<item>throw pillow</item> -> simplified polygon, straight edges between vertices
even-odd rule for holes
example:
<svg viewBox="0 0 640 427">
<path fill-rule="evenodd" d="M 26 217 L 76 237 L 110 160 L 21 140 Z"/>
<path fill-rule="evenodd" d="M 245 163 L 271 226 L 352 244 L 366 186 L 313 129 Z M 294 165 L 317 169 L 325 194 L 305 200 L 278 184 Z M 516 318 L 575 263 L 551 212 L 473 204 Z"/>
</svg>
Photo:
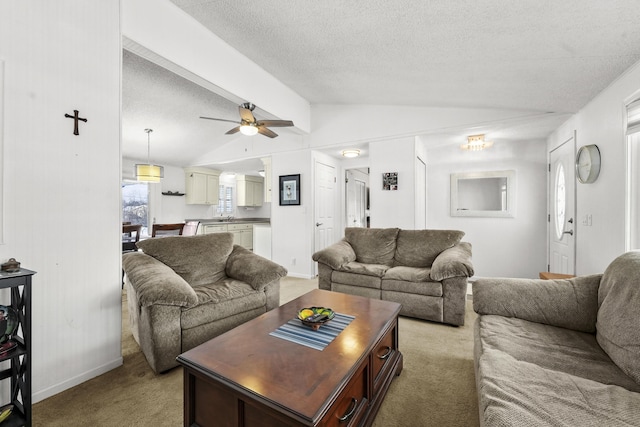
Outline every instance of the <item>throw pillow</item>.
<svg viewBox="0 0 640 427">
<path fill-rule="evenodd" d="M 352 247 L 356 255 L 356 261 L 361 263 L 370 264 L 380 264 L 392 266 L 394 254 L 396 249 L 396 240 L 399 228 L 387 228 L 383 229 L 377 228 L 361 228 L 349 227 L 345 229 L 345 239 Z"/>
<path fill-rule="evenodd" d="M 181 236 L 146 239 L 137 243 L 137 247 L 147 254 L 169 266 L 188 283 L 193 287 L 214 283 L 226 277 L 225 270 L 226 262 L 233 249 L 233 235 L 229 233 L 214 233 L 205 235 L 193 236 Z"/>
<path fill-rule="evenodd" d="M 396 265 L 421 268 L 431 267 L 436 257 L 445 250 L 452 247 L 460 242 L 465 233 L 457 230 L 437 230 L 427 229 L 425 230 L 400 230 L 397 239 L 397 246 L 395 256 Z"/>
<path fill-rule="evenodd" d="M 632 251 L 618 257 L 608 266 L 603 275 L 598 292 L 598 311 L 596 325 L 596 337 L 599 344 L 618 367 L 640 385 L 640 324 L 639 320 L 640 306 L 640 251 Z"/>
</svg>

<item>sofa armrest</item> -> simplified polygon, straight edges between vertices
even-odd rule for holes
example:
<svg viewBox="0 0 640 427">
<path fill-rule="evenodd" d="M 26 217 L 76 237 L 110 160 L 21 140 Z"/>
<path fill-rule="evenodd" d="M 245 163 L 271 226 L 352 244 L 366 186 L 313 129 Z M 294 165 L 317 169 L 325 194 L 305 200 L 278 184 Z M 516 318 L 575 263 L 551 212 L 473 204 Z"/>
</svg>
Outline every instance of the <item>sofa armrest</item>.
<svg viewBox="0 0 640 427">
<path fill-rule="evenodd" d="M 431 267 L 430 275 L 432 280 L 437 281 L 441 281 L 445 279 L 456 277 L 470 277 L 474 275 L 474 271 L 471 259 L 471 252 L 472 248 L 470 243 L 466 242 L 461 242 L 441 252 L 435 259 Z"/>
<path fill-rule="evenodd" d="M 472 285 L 474 312 L 483 315 L 496 315 L 519 318 L 524 320 L 586 332 L 593 333 L 595 329 L 598 307 L 598 290 L 602 274 L 582 276 L 566 280 L 560 280 L 489 278 L 476 280 Z"/>
<path fill-rule="evenodd" d="M 168 266 L 152 257 L 141 252 L 131 252 L 123 255 L 123 268 L 126 275 L 137 295 L 140 305 L 144 307 L 156 304 L 190 307 L 196 305 L 198 301 L 195 291 L 187 282 Z"/>
<path fill-rule="evenodd" d="M 344 239 L 343 239 L 313 254 L 312 259 L 317 262 L 327 265 L 333 269 L 339 269 L 339 267 L 345 264 L 356 260 L 356 254 L 351 245 Z"/>
<path fill-rule="evenodd" d="M 283 267 L 244 248 L 235 244 L 233 250 L 226 262 L 225 272 L 228 277 L 248 283 L 256 290 L 263 290 L 265 286 L 287 275 L 287 270 Z"/>
</svg>

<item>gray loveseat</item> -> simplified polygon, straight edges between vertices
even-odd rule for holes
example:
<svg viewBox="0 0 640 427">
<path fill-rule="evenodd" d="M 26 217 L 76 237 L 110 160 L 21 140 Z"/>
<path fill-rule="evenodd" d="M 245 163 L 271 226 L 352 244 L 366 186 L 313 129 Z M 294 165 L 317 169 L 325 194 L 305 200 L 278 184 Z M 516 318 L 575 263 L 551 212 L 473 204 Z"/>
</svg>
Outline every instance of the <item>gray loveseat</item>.
<svg viewBox="0 0 640 427">
<path fill-rule="evenodd" d="M 630 252 L 615 259 L 602 274 L 579 277 L 567 280 L 479 279 L 473 285 L 474 310 L 480 315 L 475 323 L 475 366 L 481 426 L 640 426 L 640 252 Z"/>
<path fill-rule="evenodd" d="M 233 244 L 233 235 L 229 233 L 215 233 L 201 236 L 152 238 L 136 244 L 143 252 L 124 253 L 123 261 L 130 325 L 135 339 L 139 344 L 152 369 L 158 374 L 178 365 L 175 359 L 180 354 L 255 317 L 279 306 L 280 278 L 288 274 L 284 268 L 241 247 Z"/>
<path fill-rule="evenodd" d="M 396 228 L 346 228 L 344 238 L 338 242 L 313 254 L 313 260 L 318 262 L 319 288 L 339 292 L 402 303 L 401 315 L 456 325 L 464 325 L 467 279 L 474 274 L 471 258 L 471 244 L 460 241 L 465 232 L 454 230 L 403 230 Z"/>
</svg>

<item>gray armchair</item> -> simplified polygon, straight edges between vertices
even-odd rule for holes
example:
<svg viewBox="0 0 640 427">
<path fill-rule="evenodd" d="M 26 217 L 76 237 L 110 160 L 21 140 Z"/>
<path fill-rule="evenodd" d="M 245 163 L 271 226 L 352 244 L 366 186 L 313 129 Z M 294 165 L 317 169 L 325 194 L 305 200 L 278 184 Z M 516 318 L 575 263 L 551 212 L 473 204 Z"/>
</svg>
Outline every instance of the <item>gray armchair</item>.
<svg viewBox="0 0 640 427">
<path fill-rule="evenodd" d="M 286 269 L 239 246 L 233 244 L 233 236 L 230 232 L 197 236 L 154 238 L 141 241 L 136 245 L 143 251 L 123 254 L 123 264 L 130 322 L 134 338 L 140 346 L 152 369 L 157 373 L 165 371 L 178 365 L 175 360 L 178 355 L 257 316 L 279 306 L 280 278 L 287 274 Z"/>
</svg>

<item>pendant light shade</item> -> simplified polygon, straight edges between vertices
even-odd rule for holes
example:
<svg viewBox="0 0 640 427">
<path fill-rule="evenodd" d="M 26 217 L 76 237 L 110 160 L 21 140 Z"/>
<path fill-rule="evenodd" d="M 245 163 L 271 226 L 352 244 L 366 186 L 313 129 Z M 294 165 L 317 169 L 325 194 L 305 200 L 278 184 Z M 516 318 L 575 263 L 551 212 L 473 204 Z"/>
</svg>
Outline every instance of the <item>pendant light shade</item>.
<svg viewBox="0 0 640 427">
<path fill-rule="evenodd" d="M 136 164 L 135 167 L 136 177 L 137 181 L 150 182 L 159 182 L 163 178 L 164 174 L 164 170 L 163 166 L 153 165 L 150 161 L 150 133 L 154 130 L 150 129 L 144 129 L 148 136 L 148 164 Z"/>
</svg>

